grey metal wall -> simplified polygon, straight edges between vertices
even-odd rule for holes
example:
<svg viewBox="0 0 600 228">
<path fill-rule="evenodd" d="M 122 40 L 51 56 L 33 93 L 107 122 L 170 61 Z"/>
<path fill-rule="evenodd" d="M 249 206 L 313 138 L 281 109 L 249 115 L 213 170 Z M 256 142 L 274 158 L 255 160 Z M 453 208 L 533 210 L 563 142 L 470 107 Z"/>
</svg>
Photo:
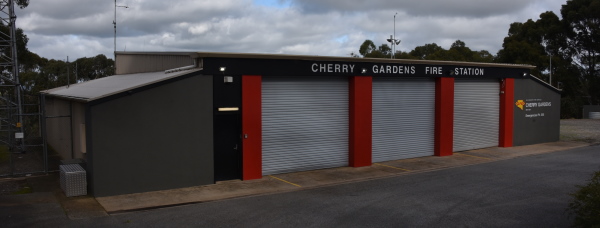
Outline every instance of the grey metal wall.
<svg viewBox="0 0 600 228">
<path fill-rule="evenodd" d="M 88 126 L 88 155 L 92 168 L 91 178 L 93 183 L 91 190 L 96 197 L 194 186 L 214 183 L 213 152 L 212 76 L 199 75 L 169 82 L 161 85 L 91 106 Z"/>
<path fill-rule="evenodd" d="M 262 165 L 263 175 L 270 174 L 344 166 L 348 166 L 348 138 L 349 134 L 348 103 L 348 78 L 284 77 L 264 77 L 262 85 Z"/>
<path fill-rule="evenodd" d="M 514 123 L 513 146 L 559 141 L 560 129 L 560 93 L 533 79 L 515 79 L 514 100 Z M 522 108 L 518 106 L 517 101 L 522 101 Z"/>
<path fill-rule="evenodd" d="M 423 79 L 409 79 L 376 77 L 373 79 L 372 136 L 372 161 L 377 162 L 424 156 L 430 156 L 434 155 L 435 108 L 435 81 L 427 78 Z"/>
<path fill-rule="evenodd" d="M 455 79 L 454 114 L 454 131 L 453 152 L 498 146 L 499 134 L 500 98 L 500 82 L 496 79 Z"/>
<path fill-rule="evenodd" d="M 148 53 L 144 54 L 128 53 L 117 53 L 116 60 L 116 75 L 125 74 L 142 73 L 163 71 L 180 67 L 188 66 L 194 64 L 193 58 L 190 57 L 189 53 L 160 53 L 152 54 Z"/>
<path fill-rule="evenodd" d="M 583 108 L 583 119 L 589 119 L 589 112 L 600 112 L 600 105 L 584 105 Z"/>
<path fill-rule="evenodd" d="M 64 116 L 66 117 L 54 118 L 49 118 L 46 120 L 47 134 L 47 141 L 48 145 L 58 153 L 62 159 L 71 159 L 71 129 L 69 128 L 71 119 L 68 117 L 70 114 L 70 108 L 69 106 L 71 101 L 50 97 L 46 97 L 46 105 L 45 110 L 46 116 Z"/>
<path fill-rule="evenodd" d="M 85 159 L 85 154 L 86 150 L 85 145 L 85 127 L 82 127 L 82 125 L 85 125 L 85 104 L 78 102 L 72 101 L 71 106 L 72 104 L 72 114 L 71 112 L 72 117 L 71 122 L 72 120 L 73 144 L 73 150 L 74 158 L 81 158 Z"/>
</svg>

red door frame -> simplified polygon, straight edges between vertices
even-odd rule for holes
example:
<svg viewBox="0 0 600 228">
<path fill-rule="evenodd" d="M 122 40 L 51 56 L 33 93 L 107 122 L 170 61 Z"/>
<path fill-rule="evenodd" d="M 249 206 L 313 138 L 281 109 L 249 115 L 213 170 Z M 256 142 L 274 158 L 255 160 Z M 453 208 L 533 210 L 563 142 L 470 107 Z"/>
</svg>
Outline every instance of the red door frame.
<svg viewBox="0 0 600 228">
<path fill-rule="evenodd" d="M 370 166 L 372 163 L 372 76 L 355 76 L 349 78 L 349 121 L 349 166 L 356 167 Z"/>
<path fill-rule="evenodd" d="M 500 105 L 500 118 L 499 141 L 499 147 L 513 147 L 514 116 L 514 78 L 506 78 L 502 80 L 501 84 Z"/>
<path fill-rule="evenodd" d="M 435 129 L 434 156 L 449 156 L 453 154 L 453 128 L 454 106 L 454 78 L 446 77 L 436 78 L 435 111 Z"/>
<path fill-rule="evenodd" d="M 242 78 L 242 179 L 245 180 L 258 179 L 262 178 L 262 105 L 261 92 L 262 76 L 250 75 L 243 75 Z"/>
</svg>

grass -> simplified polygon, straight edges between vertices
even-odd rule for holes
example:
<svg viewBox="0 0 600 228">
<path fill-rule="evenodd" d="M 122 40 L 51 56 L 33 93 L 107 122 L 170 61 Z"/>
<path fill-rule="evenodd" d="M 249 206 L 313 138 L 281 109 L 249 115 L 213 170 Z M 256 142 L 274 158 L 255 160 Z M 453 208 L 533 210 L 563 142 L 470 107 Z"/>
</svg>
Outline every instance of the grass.
<svg viewBox="0 0 600 228">
<path fill-rule="evenodd" d="M 1 146 L 0 147 L 0 163 L 4 163 L 9 161 L 10 157 L 10 153 L 7 146 L 3 145 Z"/>
<path fill-rule="evenodd" d="M 10 193 L 14 195 L 26 194 L 33 193 L 33 192 L 32 188 L 28 186 L 26 186 L 22 187 L 20 190 Z"/>
<path fill-rule="evenodd" d="M 568 211 L 570 216 L 574 217 L 573 227 L 600 227 L 600 171 L 598 171 L 593 174 L 591 178 L 586 185 L 581 185 L 575 186 L 579 189 L 570 195 L 572 196 L 572 200 L 569 205 Z"/>
</svg>

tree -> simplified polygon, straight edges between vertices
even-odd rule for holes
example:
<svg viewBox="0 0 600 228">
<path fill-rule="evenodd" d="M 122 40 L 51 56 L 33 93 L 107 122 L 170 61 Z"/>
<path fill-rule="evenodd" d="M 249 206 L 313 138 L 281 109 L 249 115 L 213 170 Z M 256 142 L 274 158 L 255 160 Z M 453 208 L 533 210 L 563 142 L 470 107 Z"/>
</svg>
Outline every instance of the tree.
<svg viewBox="0 0 600 228">
<path fill-rule="evenodd" d="M 361 45 L 359 49 L 359 53 L 364 57 L 365 57 L 372 52 L 376 50 L 376 47 L 372 40 L 365 40 L 362 45 Z"/>
<path fill-rule="evenodd" d="M 87 58 L 87 57 L 82 58 L 78 59 L 73 63 L 71 65 L 72 70 L 72 74 L 78 76 L 78 82 L 86 81 L 108 76 L 114 74 L 113 60 L 109 59 L 104 55 L 101 54 L 94 57 Z M 72 83 L 75 83 L 74 79 Z"/>
<path fill-rule="evenodd" d="M 359 52 L 363 57 L 368 58 L 390 58 L 392 51 L 390 47 L 386 44 L 383 44 L 378 47 L 370 40 L 365 40 L 359 49 Z"/>
<path fill-rule="evenodd" d="M 494 62 L 495 58 L 495 56 L 488 51 L 486 50 L 482 50 L 480 51 L 474 51 L 473 54 L 473 62 L 487 62 L 489 63 Z"/>
<path fill-rule="evenodd" d="M 581 85 L 588 104 L 600 104 L 600 77 L 599 73 L 600 37 L 600 0 L 570 0 L 561 8 L 561 12 L 563 19 L 563 23 L 568 41 L 569 53 L 573 57 L 573 62 L 580 70 L 581 74 Z"/>
<path fill-rule="evenodd" d="M 392 51 L 391 47 L 386 44 L 383 44 L 378 47 L 377 52 L 372 53 L 373 55 L 369 57 L 382 58 L 390 58 L 392 53 Z"/>
<path fill-rule="evenodd" d="M 22 29 L 17 28 L 16 33 L 19 78 L 23 89 L 24 95 L 31 95 L 35 99 L 40 91 L 52 88 L 103 77 L 109 76 L 114 74 L 114 61 L 101 54 L 94 57 L 77 59 L 74 63 L 68 63 L 62 60 L 47 59 L 29 51 L 27 45 L 29 39 L 24 33 Z M 0 73 L 9 78 L 12 74 L 11 69 L 4 67 L 0 67 Z M 9 34 L 9 27 L 5 25 L 0 25 L 0 33 Z M 10 48 L 2 48 L 0 52 L 7 56 L 11 56 Z M 0 92 L 4 94 L 11 91 L 10 87 L 1 87 Z M 75 75 L 80 75 L 77 82 L 75 80 Z M 67 84 L 67 78 L 71 79 Z M 26 100 L 25 103 L 31 103 Z"/>
<path fill-rule="evenodd" d="M 538 67 L 532 72 L 534 75 L 538 75 L 546 69 L 549 62 L 547 56 L 548 56 L 542 43 L 543 34 L 533 20 L 529 19 L 527 22 L 523 23 L 516 22 L 511 24 L 509 30 L 508 35 L 504 40 L 503 45 L 503 49 L 499 50 L 497 57 L 497 62 L 521 64 L 530 64 Z"/>
<path fill-rule="evenodd" d="M 418 46 L 409 52 L 396 51 L 395 56 L 396 59 L 408 59 L 431 60 L 459 61 L 482 62 L 493 62 L 494 56 L 486 50 L 477 51 L 473 51 L 466 46 L 465 42 L 458 40 L 454 42 L 448 51 L 435 43 L 427 44 L 422 46 Z M 359 49 L 359 53 L 364 57 L 373 58 L 390 58 L 392 53 L 391 49 L 387 44 L 383 44 L 378 47 L 370 40 L 365 40 Z"/>
<path fill-rule="evenodd" d="M 61 60 L 47 59 L 29 51 L 27 45 L 29 40 L 21 28 L 17 28 L 15 32 L 17 47 L 17 56 L 20 82 L 22 86 L 25 95 L 37 96 L 40 91 L 52 88 L 108 76 L 114 74 L 114 61 L 103 55 L 99 55 L 89 58 L 81 58 L 75 61 L 75 64 L 66 62 Z M 14 0 L 15 4 L 22 9 L 29 5 L 29 0 Z M 0 33 L 6 34 L 10 34 L 8 25 L 3 22 L 0 26 Z M 12 71 L 4 67 L 0 67 L 0 73 L 6 76 L 12 75 Z M 0 48 L 0 53 L 11 57 L 11 51 L 9 47 Z M 0 93 L 8 92 L 8 87 L 4 88 L 0 88 Z M 75 80 L 75 75 L 81 75 L 77 82 Z M 70 79 L 67 83 L 67 75 L 71 75 Z M 83 68 L 79 69 L 80 65 Z"/>
<path fill-rule="evenodd" d="M 540 15 L 540 19 L 536 21 L 529 19 L 524 23 L 516 22 L 511 24 L 508 32 L 508 36 L 504 39 L 503 48 L 498 52 L 496 61 L 504 63 L 527 64 L 537 66 L 531 73 L 535 76 L 547 81 L 549 81 L 550 72 L 552 71 L 553 85 L 557 85 L 560 80 L 563 86 L 561 108 L 561 118 L 572 118 L 580 115 L 581 99 L 580 83 L 578 79 L 579 70 L 571 64 L 570 54 L 568 54 L 565 33 L 561 22 L 557 15 L 552 12 L 545 12 Z M 550 58 L 552 58 L 552 69 L 550 69 Z"/>
<path fill-rule="evenodd" d="M 398 51 L 396 51 L 395 55 L 394 55 L 396 59 L 418 59 L 418 58 L 412 55 L 408 52 Z"/>
<path fill-rule="evenodd" d="M 429 56 L 432 55 L 437 52 L 444 51 L 444 49 L 436 44 L 437 43 L 433 43 L 429 44 L 425 44 L 424 46 L 418 46 L 410 52 L 409 53 L 410 55 L 415 57 L 418 59 L 425 60 L 430 59 Z"/>
<path fill-rule="evenodd" d="M 29 0 L 16 0 L 15 3 L 22 9 L 28 6 L 29 4 Z"/>
<path fill-rule="evenodd" d="M 599 73 L 600 35 L 600 0 L 569 0 L 561 9 L 562 20 L 552 12 L 545 12 L 540 15 L 540 19 L 534 21 L 530 19 L 524 23 L 516 22 L 511 25 L 507 36 L 504 40 L 503 47 L 498 53 L 495 61 L 509 63 L 528 64 L 535 65 L 536 69 L 532 71 L 534 75 L 548 81 L 551 73 L 553 85 L 557 86 L 558 81 L 562 84 L 561 118 L 581 117 L 581 106 L 585 104 L 600 104 L 600 77 Z M 550 59 L 553 63 L 550 69 Z"/>
<path fill-rule="evenodd" d="M 479 62 L 493 62 L 494 56 L 485 50 L 477 51 L 473 51 L 466 46 L 465 42 L 460 40 L 456 40 L 451 46 L 449 50 L 443 48 L 434 43 L 428 44 L 421 46 L 415 47 L 409 54 L 417 59 L 428 60 L 458 61 Z"/>
</svg>

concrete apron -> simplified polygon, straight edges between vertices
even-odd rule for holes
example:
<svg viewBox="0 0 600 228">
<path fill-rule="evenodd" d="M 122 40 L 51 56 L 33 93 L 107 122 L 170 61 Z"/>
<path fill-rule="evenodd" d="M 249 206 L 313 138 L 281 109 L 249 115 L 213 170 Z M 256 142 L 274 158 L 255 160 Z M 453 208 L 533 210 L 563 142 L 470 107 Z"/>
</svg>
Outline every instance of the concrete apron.
<svg viewBox="0 0 600 228">
<path fill-rule="evenodd" d="M 309 171 L 265 176 L 261 179 L 245 181 L 236 180 L 219 182 L 213 185 L 201 186 L 149 192 L 95 198 L 108 213 L 115 213 L 174 206 L 249 196 L 253 196 L 300 190 L 341 184 L 431 171 L 509 159 L 518 157 L 559 151 L 589 146 L 589 143 L 581 142 L 556 142 L 506 148 L 494 147 L 454 153 L 452 156 L 440 157 L 432 156 L 375 163 L 371 166 L 358 168 L 344 167 Z"/>
</svg>

